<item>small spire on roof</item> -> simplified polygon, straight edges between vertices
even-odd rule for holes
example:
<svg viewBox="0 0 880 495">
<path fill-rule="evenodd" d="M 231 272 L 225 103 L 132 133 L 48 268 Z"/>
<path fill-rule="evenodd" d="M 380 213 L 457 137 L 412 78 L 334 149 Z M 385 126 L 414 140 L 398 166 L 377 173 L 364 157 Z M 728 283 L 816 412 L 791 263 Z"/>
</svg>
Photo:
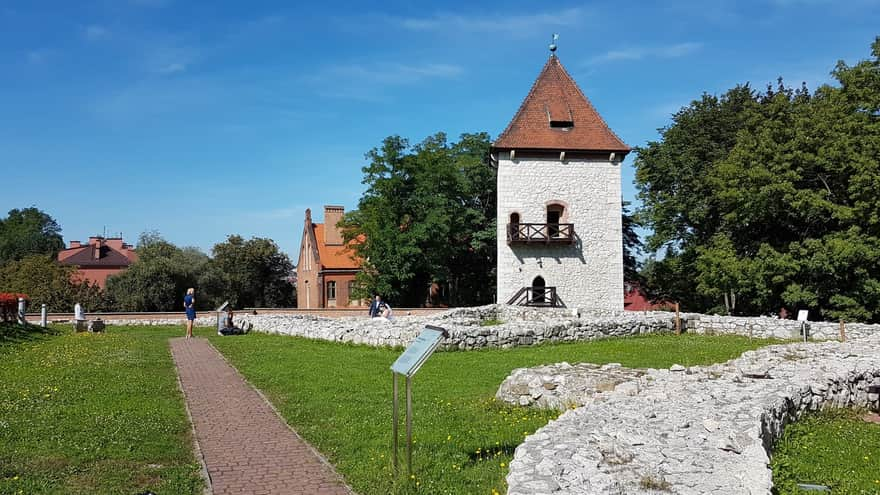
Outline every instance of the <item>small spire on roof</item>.
<svg viewBox="0 0 880 495">
<path fill-rule="evenodd" d="M 555 56 L 555 51 L 557 50 L 557 46 L 556 41 L 557 41 L 559 36 L 557 33 L 553 33 L 552 36 L 552 40 L 550 46 L 549 44 L 549 49 L 551 53 L 551 56 Z"/>
</svg>

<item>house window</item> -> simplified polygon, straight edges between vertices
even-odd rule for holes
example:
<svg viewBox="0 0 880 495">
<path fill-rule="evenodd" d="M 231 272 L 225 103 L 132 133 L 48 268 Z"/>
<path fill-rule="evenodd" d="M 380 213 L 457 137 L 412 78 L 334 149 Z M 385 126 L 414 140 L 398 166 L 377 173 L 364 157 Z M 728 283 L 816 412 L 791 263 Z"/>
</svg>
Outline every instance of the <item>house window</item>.
<svg viewBox="0 0 880 495">
<path fill-rule="evenodd" d="M 358 306 L 357 302 L 353 298 L 353 293 L 355 289 L 355 281 L 348 281 L 348 305 L 351 306 Z"/>
<path fill-rule="evenodd" d="M 328 301 L 335 301 L 336 297 L 336 282 L 334 281 L 331 281 L 327 282 L 327 297 Z"/>
</svg>

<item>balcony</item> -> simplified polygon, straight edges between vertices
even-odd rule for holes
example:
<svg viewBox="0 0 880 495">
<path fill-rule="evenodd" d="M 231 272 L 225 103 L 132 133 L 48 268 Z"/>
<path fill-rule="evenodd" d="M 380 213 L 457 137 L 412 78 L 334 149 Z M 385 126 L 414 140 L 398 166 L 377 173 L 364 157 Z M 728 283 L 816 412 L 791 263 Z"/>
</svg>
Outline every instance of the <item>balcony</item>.
<svg viewBox="0 0 880 495">
<path fill-rule="evenodd" d="M 570 223 L 509 223 L 507 226 L 507 241 L 508 245 L 544 244 L 544 245 L 557 244 L 572 244 L 574 241 L 574 226 Z"/>
<path fill-rule="evenodd" d="M 536 307 L 565 307 L 557 295 L 556 287 L 536 286 L 538 287 L 523 287 L 512 297 L 507 302 L 508 305 L 512 305 Z"/>
</svg>

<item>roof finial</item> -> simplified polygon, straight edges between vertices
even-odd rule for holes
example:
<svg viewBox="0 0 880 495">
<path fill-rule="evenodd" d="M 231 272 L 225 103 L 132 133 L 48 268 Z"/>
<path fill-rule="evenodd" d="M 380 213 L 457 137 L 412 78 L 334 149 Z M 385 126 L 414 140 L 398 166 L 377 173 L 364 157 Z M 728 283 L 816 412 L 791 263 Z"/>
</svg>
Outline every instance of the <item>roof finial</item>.
<svg viewBox="0 0 880 495">
<path fill-rule="evenodd" d="M 557 50 L 557 46 L 556 41 L 557 41 L 559 36 L 557 33 L 553 33 L 552 36 L 552 41 L 550 45 L 549 44 L 549 49 L 551 52 L 551 56 L 555 56 L 555 51 Z"/>
</svg>

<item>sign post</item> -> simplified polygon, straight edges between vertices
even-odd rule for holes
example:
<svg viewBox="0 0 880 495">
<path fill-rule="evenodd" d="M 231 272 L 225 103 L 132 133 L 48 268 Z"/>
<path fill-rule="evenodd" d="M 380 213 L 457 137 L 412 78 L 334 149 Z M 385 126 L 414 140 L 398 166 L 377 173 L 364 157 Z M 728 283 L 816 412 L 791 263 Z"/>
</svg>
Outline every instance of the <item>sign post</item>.
<svg viewBox="0 0 880 495">
<path fill-rule="evenodd" d="M 799 310 L 797 319 L 801 324 L 801 332 L 803 336 L 803 342 L 807 342 L 808 338 L 808 330 L 807 326 L 808 316 L 808 310 Z"/>
<path fill-rule="evenodd" d="M 398 472 L 398 427 L 399 423 L 398 402 L 398 374 L 406 377 L 406 444 L 407 470 L 408 474 L 412 474 L 412 376 L 417 372 L 438 346 L 442 338 L 448 336 L 448 332 L 443 328 L 430 325 L 426 325 L 422 331 L 391 366 L 392 374 L 392 393 L 393 405 L 392 409 L 393 423 L 392 431 L 393 463 L 394 471 Z"/>
<path fill-rule="evenodd" d="M 217 329 L 218 333 L 224 328 L 223 315 L 225 311 L 229 304 L 228 300 L 216 309 L 217 317 Z"/>
</svg>

